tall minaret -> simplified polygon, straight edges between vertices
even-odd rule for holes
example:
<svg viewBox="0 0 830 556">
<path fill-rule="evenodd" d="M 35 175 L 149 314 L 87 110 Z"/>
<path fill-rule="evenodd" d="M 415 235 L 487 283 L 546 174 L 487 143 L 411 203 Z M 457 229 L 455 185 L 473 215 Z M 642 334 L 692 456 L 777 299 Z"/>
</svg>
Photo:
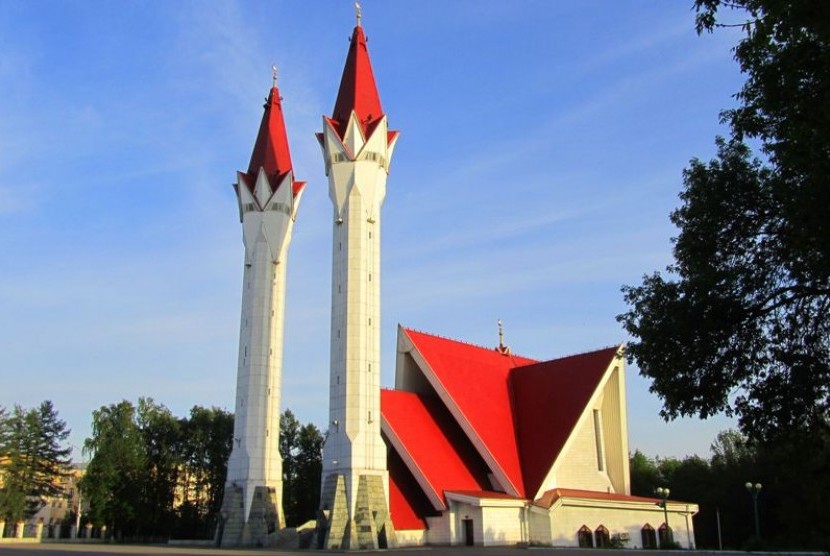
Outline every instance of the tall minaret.
<svg viewBox="0 0 830 556">
<path fill-rule="evenodd" d="M 234 186 L 238 199 L 245 251 L 233 446 L 230 458 L 220 523 L 217 533 L 221 546 L 262 546 L 269 533 L 284 526 L 282 503 L 282 462 L 279 450 L 279 430 L 287 253 L 290 245 L 292 230 L 304 183 L 294 180 L 275 68 L 274 82 L 264 106 L 264 113 L 247 172 L 237 172 L 237 182 Z"/>
<path fill-rule="evenodd" d="M 385 197 L 388 169 L 399 132 L 389 130 L 376 87 L 360 17 L 360 8 L 357 3 L 357 17 L 332 117 L 323 117 L 323 132 L 317 135 L 322 147 L 333 210 L 333 253 L 330 386 L 330 418 L 323 456 L 321 511 L 318 521 L 318 546 L 322 548 L 377 548 L 394 544 L 394 533 L 388 511 L 389 494 L 386 449 L 380 435 L 380 250 L 381 206 Z"/>
</svg>

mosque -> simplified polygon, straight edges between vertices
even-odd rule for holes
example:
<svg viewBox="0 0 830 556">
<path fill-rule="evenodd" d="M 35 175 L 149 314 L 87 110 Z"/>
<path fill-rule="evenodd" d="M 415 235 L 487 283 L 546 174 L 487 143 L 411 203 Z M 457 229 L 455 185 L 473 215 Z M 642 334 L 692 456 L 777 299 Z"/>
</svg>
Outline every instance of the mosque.
<svg viewBox="0 0 830 556">
<path fill-rule="evenodd" d="M 499 346 L 483 347 L 399 326 L 394 390 L 380 388 L 380 256 L 381 210 L 399 133 L 389 128 L 377 88 L 358 7 L 357 16 L 332 116 L 323 116 L 319 139 L 332 203 L 332 247 L 331 350 L 328 433 L 323 452 L 322 494 L 313 546 L 328 549 L 364 549 L 420 545 L 518 545 L 658 547 L 672 541 L 692 549 L 695 504 L 630 494 L 624 357 L 619 345 L 567 357 L 541 361 L 513 354 L 500 337 Z M 236 190 L 245 251 L 233 446 L 216 540 L 223 546 L 267 546 L 285 527 L 282 511 L 282 466 L 278 447 L 287 254 L 305 183 L 295 180 L 275 74 L 247 171 L 237 173 Z"/>
</svg>

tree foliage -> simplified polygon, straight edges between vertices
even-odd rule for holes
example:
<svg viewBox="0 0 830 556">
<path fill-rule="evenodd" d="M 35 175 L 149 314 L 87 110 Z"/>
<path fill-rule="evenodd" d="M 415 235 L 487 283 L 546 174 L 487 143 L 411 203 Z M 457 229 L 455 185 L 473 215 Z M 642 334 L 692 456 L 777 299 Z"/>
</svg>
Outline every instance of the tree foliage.
<svg viewBox="0 0 830 556">
<path fill-rule="evenodd" d="M 47 499 L 60 493 L 57 481 L 66 474 L 70 463 L 71 448 L 63 446 L 70 432 L 65 422 L 59 419 L 58 414 L 51 401 L 44 401 L 36 408 L 26 410 L 20 406 L 15 406 L 11 413 L 0 407 L 0 475 L 2 482 L 0 488 L 0 517 L 12 522 L 29 518 L 47 503 Z"/>
<path fill-rule="evenodd" d="M 80 486 L 88 505 L 88 519 L 97 525 L 106 525 L 117 537 L 137 540 L 160 540 L 168 538 L 213 538 L 222 502 L 233 435 L 233 415 L 221 409 L 194 406 L 186 418 L 177 418 L 165 407 L 148 398 L 140 398 L 137 405 L 127 401 L 102 407 L 93 413 L 92 436 L 85 441 L 85 452 L 92 457 Z M 323 436 L 314 424 L 300 424 L 290 410 L 285 410 L 280 419 L 280 450 L 283 460 L 283 504 L 287 525 L 294 526 L 314 518 L 319 503 Z"/>
<path fill-rule="evenodd" d="M 117 536 L 141 539 L 161 539 L 176 536 L 191 538 L 208 538 L 212 536 L 223 492 L 233 427 L 233 416 L 220 409 L 195 406 L 190 413 L 190 418 L 178 419 L 165 407 L 148 398 L 141 398 L 136 406 L 127 400 L 101 408 L 93 413 L 92 436 L 85 441 L 85 451 L 91 458 L 81 486 L 89 505 L 89 518 L 96 524 L 106 524 Z"/>
<path fill-rule="evenodd" d="M 664 418 L 695 414 L 706 417 L 722 411 L 737 414 L 744 433 L 771 438 L 795 429 L 808 430 L 823 427 L 830 414 L 830 220 L 826 215 L 830 197 L 830 3 L 807 0 L 697 0 L 698 31 L 711 31 L 730 22 L 721 20 L 742 14 L 743 37 L 733 52 L 747 80 L 737 96 L 740 106 L 722 113 L 722 120 L 730 126 L 731 138 L 717 140 L 717 155 L 708 163 L 695 159 L 685 171 L 681 206 L 670 217 L 680 231 L 674 246 L 674 262 L 665 272 L 645 276 L 641 285 L 622 288 L 630 311 L 617 317 L 634 338 L 628 352 L 662 400 Z M 759 145 L 760 152 L 754 156 L 749 144 Z"/>
<path fill-rule="evenodd" d="M 179 526 L 175 532 L 176 536 L 192 538 L 197 537 L 210 538 L 214 532 L 223 497 L 228 461 L 232 447 L 233 415 L 221 409 L 195 406 L 191 409 L 189 418 L 182 421 L 181 432 L 184 440 L 181 446 L 183 463 L 180 480 L 187 488 L 182 489 L 182 499 L 178 510 Z"/>
<path fill-rule="evenodd" d="M 120 403 L 102 407 L 93 412 L 92 436 L 84 442 L 84 452 L 92 457 L 79 486 L 86 502 L 90 519 L 96 524 L 107 525 L 112 532 L 132 534 L 138 529 L 144 515 L 142 504 L 144 472 L 147 464 L 136 416 L 136 409 L 131 402 L 125 400 Z"/>
<path fill-rule="evenodd" d="M 808 435 L 796 433 L 775 443 L 752 441 L 737 431 L 721 432 L 711 447 L 709 460 L 694 456 L 680 460 L 672 458 L 650 458 L 637 451 L 630 458 L 632 495 L 653 496 L 658 486 L 671 488 L 671 499 L 690 501 L 699 505 L 699 513 L 693 517 L 697 548 L 718 549 L 718 519 L 720 523 L 723 548 L 734 549 L 767 547 L 780 550 L 809 549 L 826 550 L 830 543 L 830 524 L 825 517 L 827 494 L 830 490 L 830 431 L 814 431 Z M 754 511 L 752 497 L 745 487 L 746 482 L 762 484 L 758 502 L 761 531 L 761 546 L 754 537 Z M 685 529 L 676 523 L 671 525 L 677 531 Z"/>
<path fill-rule="evenodd" d="M 281 416 L 280 423 L 280 451 L 283 461 L 283 480 L 284 484 L 283 507 L 287 526 L 298 526 L 315 517 L 319 505 L 322 468 L 322 456 L 323 436 L 317 427 L 311 423 L 302 426 L 290 410 L 285 410 Z"/>
</svg>

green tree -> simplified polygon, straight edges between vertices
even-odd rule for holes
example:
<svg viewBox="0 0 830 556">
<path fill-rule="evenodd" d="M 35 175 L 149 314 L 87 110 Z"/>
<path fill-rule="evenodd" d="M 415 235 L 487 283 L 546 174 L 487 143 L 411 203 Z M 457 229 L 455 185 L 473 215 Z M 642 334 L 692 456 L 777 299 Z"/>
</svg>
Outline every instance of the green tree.
<svg viewBox="0 0 830 556">
<path fill-rule="evenodd" d="M 151 398 L 140 398 L 137 413 L 137 423 L 143 443 L 143 450 L 146 463 L 143 480 L 142 504 L 144 511 L 142 518 L 144 533 L 154 537 L 168 538 L 173 526 L 175 496 L 180 472 L 184 465 L 182 454 L 182 427 L 180 422 L 165 406 L 156 404 Z"/>
<path fill-rule="evenodd" d="M 211 538 L 214 533 L 222 501 L 227 473 L 227 465 L 232 445 L 233 423 L 233 414 L 218 408 L 207 408 L 195 406 L 191 409 L 189 418 L 181 420 L 182 432 L 182 457 L 184 464 L 179 477 L 179 489 L 183 498 L 177 512 L 179 521 L 175 534 L 181 538 Z"/>
<path fill-rule="evenodd" d="M 653 460 L 638 450 L 636 450 L 634 454 L 630 456 L 630 464 L 631 494 L 638 496 L 653 496 L 656 488 L 662 486 L 659 482 L 659 471 L 657 466 Z"/>
<path fill-rule="evenodd" d="M 30 517 L 46 504 L 48 498 L 61 493 L 56 481 L 64 475 L 69 466 L 71 449 L 62 446 L 70 432 L 65 422 L 59 419 L 58 414 L 51 401 L 44 401 L 36 408 L 25 410 L 17 405 L 10 414 L 0 407 L 0 476 L 4 477 L 0 491 L 0 515 L 10 522 Z"/>
<path fill-rule="evenodd" d="M 674 247 L 674 262 L 665 272 L 645 276 L 641 285 L 622 288 L 630 310 L 618 317 L 635 340 L 629 345 L 629 356 L 652 381 L 651 389 L 662 398 L 664 418 L 695 414 L 706 417 L 722 411 L 738 416 L 741 429 L 752 437 L 773 438 L 791 431 L 824 427 L 830 413 L 830 219 L 825 215 L 830 198 L 830 3 L 811 0 L 696 0 L 698 32 L 711 31 L 722 25 L 740 25 L 744 35 L 733 52 L 747 80 L 737 96 L 740 106 L 722 113 L 722 119 L 730 126 L 731 138 L 717 140 L 717 156 L 707 164 L 695 159 L 685 171 L 681 206 L 670 217 L 679 230 Z M 735 17 L 736 10 L 747 18 L 734 24 L 721 22 L 721 18 Z M 748 143 L 760 147 L 760 154 L 754 157 Z"/>
<path fill-rule="evenodd" d="M 297 502 L 297 525 L 315 518 L 319 506 L 322 470 L 322 450 L 324 438 L 320 430 L 312 423 L 308 423 L 300 429 L 298 439 L 298 451 L 296 459 L 298 483 Z"/>
<path fill-rule="evenodd" d="M 763 486 L 759 498 L 759 504 L 762 539 L 773 548 L 827 550 L 830 545 L 830 524 L 826 517 L 826 502 L 830 493 L 830 428 L 821 429 L 815 428 L 809 432 L 797 431 L 772 443 L 761 443 L 758 447 L 758 461 L 752 473 L 740 478 L 739 485 L 746 481 L 760 482 Z M 740 494 L 746 504 L 746 539 L 751 535 L 751 505 L 748 493 L 739 486 Z"/>
<path fill-rule="evenodd" d="M 301 424 L 290 409 L 286 409 L 280 416 L 280 429 L 279 448 L 282 461 L 283 485 L 283 509 L 285 520 L 287 526 L 294 526 L 298 524 L 298 500 L 299 480 L 297 467 L 298 440 Z"/>
<path fill-rule="evenodd" d="M 283 461 L 283 507 L 287 526 L 299 525 L 315 517 L 319 503 L 322 468 L 322 455 L 323 435 L 314 424 L 301 425 L 291 410 L 284 410 L 280 420 L 280 451 Z"/>
<path fill-rule="evenodd" d="M 93 412 L 92 436 L 84 442 L 84 452 L 91 457 L 85 475 L 81 481 L 80 488 L 89 506 L 89 515 L 93 522 L 100 525 L 106 524 L 117 537 L 134 535 L 139 531 L 143 521 L 142 495 L 145 482 L 147 463 L 142 436 L 137 423 L 135 406 L 126 399 L 116 404 L 102 407 Z"/>
</svg>

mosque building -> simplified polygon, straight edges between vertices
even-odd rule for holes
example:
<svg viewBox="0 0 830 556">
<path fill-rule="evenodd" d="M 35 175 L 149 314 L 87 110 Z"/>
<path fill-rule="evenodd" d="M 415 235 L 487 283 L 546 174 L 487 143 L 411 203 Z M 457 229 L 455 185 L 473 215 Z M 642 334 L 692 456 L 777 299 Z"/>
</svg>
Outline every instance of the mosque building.
<svg viewBox="0 0 830 556">
<path fill-rule="evenodd" d="M 658 547 L 672 541 L 693 548 L 695 503 L 631 495 L 623 346 L 617 345 L 582 354 L 540 361 L 512 353 L 500 336 L 499 346 L 482 347 L 399 326 L 394 390 L 380 388 L 380 255 L 381 213 L 398 132 L 390 130 L 377 87 L 358 7 L 357 17 L 332 115 L 323 117 L 319 138 L 332 206 L 332 270 L 329 411 L 328 433 L 323 452 L 322 496 L 313 546 L 328 549 L 360 549 L 420 545 L 517 545 Z M 245 262 L 234 440 L 219 534 L 222 546 L 267 544 L 265 539 L 284 526 L 281 505 L 281 469 L 278 439 L 286 256 L 304 182 L 295 182 L 275 77 L 247 173 L 239 172 L 236 186 L 245 248 Z"/>
</svg>

